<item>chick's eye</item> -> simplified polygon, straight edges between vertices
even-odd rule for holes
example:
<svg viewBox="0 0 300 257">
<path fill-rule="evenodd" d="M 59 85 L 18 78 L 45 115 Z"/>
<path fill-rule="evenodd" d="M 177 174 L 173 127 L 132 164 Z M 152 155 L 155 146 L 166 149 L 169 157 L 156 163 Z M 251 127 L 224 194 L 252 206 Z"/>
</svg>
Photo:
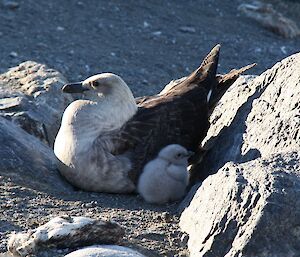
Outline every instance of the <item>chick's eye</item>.
<svg viewBox="0 0 300 257">
<path fill-rule="evenodd" d="M 179 152 L 176 156 L 177 158 L 181 158 L 182 156 L 181 152 L 180 154 Z"/>
</svg>

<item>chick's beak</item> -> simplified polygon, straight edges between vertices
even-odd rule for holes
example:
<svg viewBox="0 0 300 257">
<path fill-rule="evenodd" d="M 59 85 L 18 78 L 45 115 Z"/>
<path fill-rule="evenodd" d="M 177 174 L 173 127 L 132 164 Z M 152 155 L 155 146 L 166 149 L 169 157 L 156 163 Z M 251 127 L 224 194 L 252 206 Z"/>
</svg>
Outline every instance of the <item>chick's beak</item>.
<svg viewBox="0 0 300 257">
<path fill-rule="evenodd" d="M 192 151 L 188 151 L 187 156 L 188 157 L 190 157 L 194 155 L 195 153 Z"/>
<path fill-rule="evenodd" d="M 65 93 L 82 93 L 87 90 L 89 90 L 89 88 L 85 87 L 82 82 L 75 82 L 77 83 L 72 83 L 66 84 L 63 86 L 62 91 Z"/>
</svg>

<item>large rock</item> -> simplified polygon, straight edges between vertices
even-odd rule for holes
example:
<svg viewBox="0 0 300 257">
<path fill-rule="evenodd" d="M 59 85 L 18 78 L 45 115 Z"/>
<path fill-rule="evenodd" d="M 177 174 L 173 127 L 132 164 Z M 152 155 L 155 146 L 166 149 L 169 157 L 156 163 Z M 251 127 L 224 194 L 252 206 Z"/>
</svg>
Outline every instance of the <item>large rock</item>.
<svg viewBox="0 0 300 257">
<path fill-rule="evenodd" d="M 0 157 L 0 175 L 10 180 L 15 183 L 39 190 L 51 192 L 63 192 L 68 191 L 71 187 L 64 182 L 57 170 L 55 157 L 51 145 L 57 132 L 62 114 L 66 106 L 72 99 L 68 96 L 61 93 L 61 88 L 65 82 L 65 78 L 56 71 L 49 69 L 44 65 L 29 61 L 7 71 L 9 72 L 0 75 Z"/>
<path fill-rule="evenodd" d="M 300 149 L 299 141 L 300 117 L 300 54 L 296 54 L 278 63 L 274 67 L 255 78 L 241 78 L 223 97 L 211 116 L 211 125 L 203 145 L 210 148 L 202 162 L 192 169 L 193 177 L 203 180 L 207 178 L 198 190 L 190 205 L 183 213 L 181 219 L 181 226 L 189 235 L 189 249 L 193 256 L 296 256 L 300 255 L 299 201 L 300 183 L 299 157 L 298 153 Z M 215 176 L 206 177 L 216 172 Z"/>
<path fill-rule="evenodd" d="M 237 163 L 242 163 L 260 157 L 265 157 L 286 150 L 292 151 L 300 149 L 299 141 L 300 135 L 298 132 L 300 127 L 300 106 L 299 102 L 300 98 L 300 53 L 291 56 L 276 64 L 272 69 L 268 70 L 261 75 L 255 78 L 251 77 L 241 77 L 236 82 L 222 98 L 220 102 L 216 107 L 210 118 L 211 126 L 204 141 L 204 145 L 213 145 L 206 155 L 201 163 L 193 170 L 194 176 L 203 180 L 209 175 L 215 173 L 226 163 L 230 161 Z"/>
<path fill-rule="evenodd" d="M 235 256 L 251 257 L 260 256 L 265 257 L 300 256 L 300 227 L 299 223 L 300 217 L 300 157 L 298 153 L 286 153 L 265 159 L 259 159 L 242 164 L 227 163 L 218 173 L 207 178 L 197 192 L 190 205 L 182 214 L 180 224 L 181 228 L 189 234 L 188 246 L 192 256 L 219 257 L 224 256 L 228 257 Z"/>
<path fill-rule="evenodd" d="M 32 188 L 37 190 L 49 192 L 67 192 L 71 187 L 62 178 L 56 168 L 56 160 L 52 149 L 38 139 L 26 132 L 17 125 L 1 117 L 0 118 L 0 160 L 0 175 L 10 180 L 15 183 Z"/>
<path fill-rule="evenodd" d="M 37 137 L 52 146 L 60 124 L 60 120 L 64 110 L 69 103 L 73 100 L 71 94 L 61 94 L 61 88 L 66 82 L 65 78 L 58 72 L 48 68 L 44 65 L 36 63 L 31 61 L 27 61 L 11 69 L 5 73 L 0 75 L 0 115 L 12 121 L 31 134 Z"/>
</svg>

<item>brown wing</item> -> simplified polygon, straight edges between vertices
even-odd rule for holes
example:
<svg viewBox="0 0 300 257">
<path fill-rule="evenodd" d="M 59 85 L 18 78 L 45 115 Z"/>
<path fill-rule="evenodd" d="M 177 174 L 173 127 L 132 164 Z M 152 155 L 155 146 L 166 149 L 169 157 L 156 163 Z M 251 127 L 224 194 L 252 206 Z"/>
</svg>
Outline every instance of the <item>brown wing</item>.
<svg viewBox="0 0 300 257">
<path fill-rule="evenodd" d="M 209 105 L 210 113 L 213 109 L 217 103 L 225 93 L 232 84 L 238 79 L 241 74 L 248 70 L 252 68 L 257 64 L 255 63 L 248 65 L 236 70 L 236 69 L 231 70 L 229 73 L 222 75 L 218 74 L 217 77 L 217 85 L 214 91 L 213 91 L 211 99 Z"/>
<path fill-rule="evenodd" d="M 196 94 L 191 94 L 190 97 L 175 96 L 167 98 L 162 98 L 147 103 L 151 106 L 146 106 L 139 108 L 137 114 L 128 122 L 124 125 L 120 132 L 119 137 L 125 142 L 123 150 L 125 150 L 126 146 L 130 149 L 134 166 L 131 175 L 135 182 L 143 167 L 149 160 L 153 159 L 164 146 L 171 144 L 180 144 L 190 150 L 195 150 L 198 146 L 205 136 L 209 126 L 207 113 L 206 90 L 198 90 Z"/>
<path fill-rule="evenodd" d="M 116 138 L 119 148 L 114 152 L 117 154 L 128 151 L 132 154 L 131 158 L 134 166 L 131 174 L 131 178 L 136 181 L 143 166 L 150 160 L 154 158 L 163 147 L 169 144 L 179 144 L 190 150 L 196 150 L 198 146 L 205 136 L 209 127 L 208 116 L 208 105 L 207 98 L 208 92 L 216 86 L 216 72 L 220 47 L 217 45 L 205 59 L 200 67 L 192 73 L 186 79 L 170 90 L 166 94 L 149 97 L 140 98 L 138 101 L 139 107 L 138 111 L 131 120 L 124 124 Z"/>
</svg>

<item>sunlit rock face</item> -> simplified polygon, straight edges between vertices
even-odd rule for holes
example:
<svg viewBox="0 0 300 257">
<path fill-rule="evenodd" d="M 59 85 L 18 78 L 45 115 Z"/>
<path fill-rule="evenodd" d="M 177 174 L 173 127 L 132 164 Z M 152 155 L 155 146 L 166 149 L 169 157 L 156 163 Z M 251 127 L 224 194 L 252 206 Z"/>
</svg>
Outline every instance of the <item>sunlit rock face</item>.
<svg viewBox="0 0 300 257">
<path fill-rule="evenodd" d="M 192 256 L 297 256 L 300 250 L 299 245 L 300 241 L 298 221 L 300 217 L 299 206 L 300 179 L 299 164 L 299 146 L 300 108 L 299 104 L 300 96 L 300 54 L 295 54 L 278 63 L 274 67 L 255 78 L 247 81 L 240 79 L 223 97 L 211 116 L 211 125 L 205 142 L 210 145 L 210 149 L 201 164 L 196 167 L 201 179 L 205 178 L 212 173 L 200 186 L 190 204 L 183 212 L 180 223 L 182 229 L 189 234 L 188 246 Z"/>
</svg>

